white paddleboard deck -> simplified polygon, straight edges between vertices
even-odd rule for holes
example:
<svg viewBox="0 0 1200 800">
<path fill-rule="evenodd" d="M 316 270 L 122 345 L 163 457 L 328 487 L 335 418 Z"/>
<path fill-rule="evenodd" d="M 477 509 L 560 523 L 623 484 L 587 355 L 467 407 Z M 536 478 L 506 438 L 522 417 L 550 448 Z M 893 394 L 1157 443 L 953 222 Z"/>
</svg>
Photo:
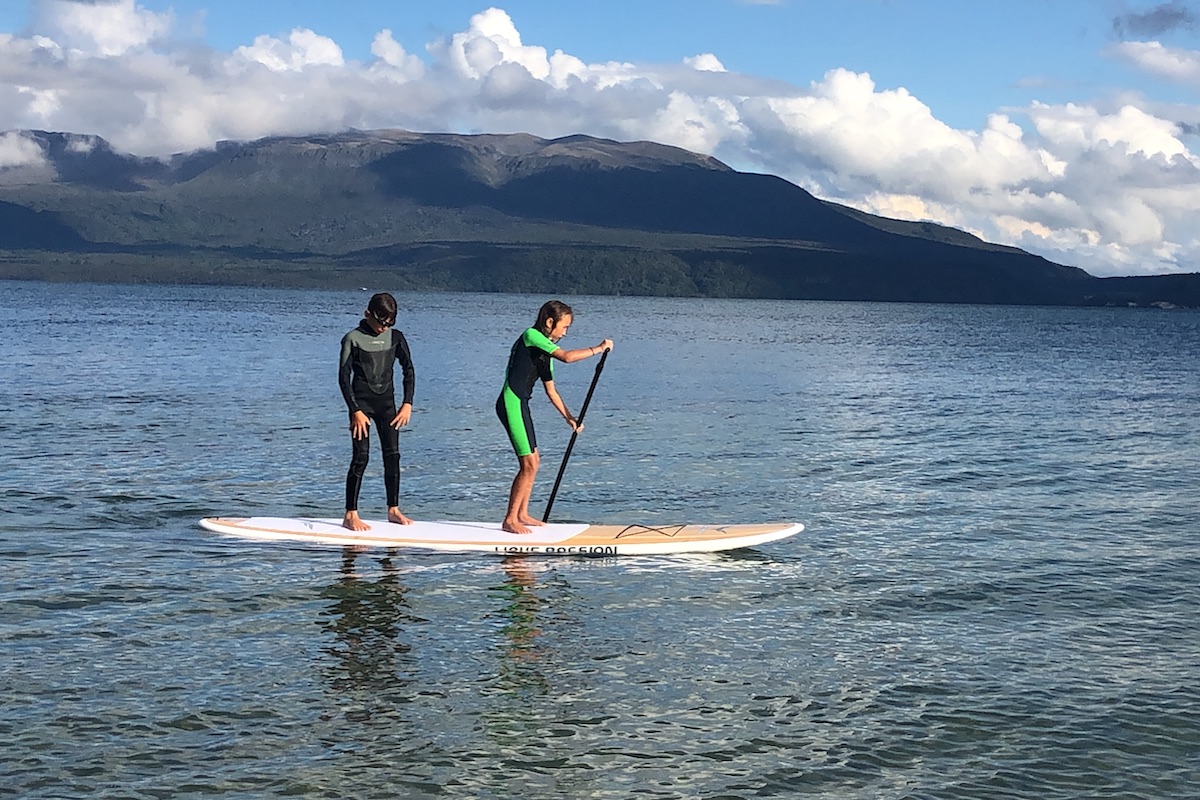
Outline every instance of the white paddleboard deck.
<svg viewBox="0 0 1200 800">
<path fill-rule="evenodd" d="M 750 547 L 785 538 L 801 532 L 804 526 L 796 523 L 713 525 L 598 525 L 555 523 L 531 527 L 531 534 L 514 534 L 503 531 L 499 523 L 440 521 L 415 521 L 411 526 L 367 519 L 370 530 L 357 532 L 342 527 L 340 519 L 317 519 L 266 517 L 245 518 L 204 518 L 199 523 L 206 529 L 225 534 L 258 539 L 296 541 L 331 545 L 421 549 L 456 552 L 487 552 L 504 555 L 534 554 L 607 556 L 710 552 Z"/>
</svg>

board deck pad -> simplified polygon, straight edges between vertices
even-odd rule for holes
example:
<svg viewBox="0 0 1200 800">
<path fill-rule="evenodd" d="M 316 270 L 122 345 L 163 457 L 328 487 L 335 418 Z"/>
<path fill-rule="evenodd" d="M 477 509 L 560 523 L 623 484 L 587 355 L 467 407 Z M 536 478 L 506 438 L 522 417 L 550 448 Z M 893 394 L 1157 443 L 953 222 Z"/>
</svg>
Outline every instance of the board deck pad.
<svg viewBox="0 0 1200 800">
<path fill-rule="evenodd" d="M 352 531 L 342 527 L 340 519 L 252 517 L 248 518 L 204 518 L 199 524 L 206 529 L 224 534 L 258 539 L 296 541 L 331 545 L 408 548 L 456 552 L 489 552 L 506 555 L 524 554 L 571 555 L 620 555 L 710 552 L 749 547 L 789 537 L 802 531 L 804 526 L 798 523 L 736 524 L 728 525 L 591 525 L 580 523 L 554 523 L 531 527 L 531 534 L 514 534 L 503 531 L 499 523 L 440 521 L 415 521 L 411 526 L 382 521 L 366 520 L 371 529 L 364 531 Z"/>
</svg>

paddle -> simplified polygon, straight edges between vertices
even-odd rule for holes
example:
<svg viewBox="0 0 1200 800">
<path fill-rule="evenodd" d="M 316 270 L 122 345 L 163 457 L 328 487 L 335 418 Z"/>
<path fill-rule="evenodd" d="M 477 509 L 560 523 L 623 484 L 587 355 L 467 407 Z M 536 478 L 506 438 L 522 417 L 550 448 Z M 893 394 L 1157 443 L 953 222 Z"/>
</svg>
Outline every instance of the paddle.
<svg viewBox="0 0 1200 800">
<path fill-rule="evenodd" d="M 548 521 L 553 503 L 559 489 L 568 460 L 571 454 L 578 434 L 577 429 L 572 435 L 565 451 L 561 465 L 543 515 L 543 522 Z M 597 366 L 590 386 L 577 418 L 577 427 L 582 424 L 594 391 L 608 355 L 612 351 L 606 350 L 602 354 Z"/>
</svg>

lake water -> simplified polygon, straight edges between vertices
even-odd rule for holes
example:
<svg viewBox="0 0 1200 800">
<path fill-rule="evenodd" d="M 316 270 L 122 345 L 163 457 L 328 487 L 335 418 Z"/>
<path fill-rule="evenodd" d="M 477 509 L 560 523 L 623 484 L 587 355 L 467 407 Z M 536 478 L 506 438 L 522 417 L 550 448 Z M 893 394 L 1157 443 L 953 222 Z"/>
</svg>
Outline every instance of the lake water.
<svg viewBox="0 0 1200 800">
<path fill-rule="evenodd" d="M 0 795 L 26 798 L 223 796 L 353 798 L 1134 798 L 1194 796 L 1200 780 L 1200 370 L 1200 313 L 1173 311 L 577 297 L 569 347 L 616 339 L 554 506 L 554 519 L 615 523 L 803 521 L 808 530 L 794 539 L 730 554 L 602 559 L 366 552 L 221 538 L 196 526 L 204 515 L 339 515 L 349 446 L 335 373 L 339 337 L 359 320 L 367 293 L 219 288 L 64 285 L 0 282 Z M 492 411 L 509 345 L 546 298 L 529 296 L 399 295 L 419 380 L 413 424 L 403 433 L 402 508 L 417 518 L 500 520 L 515 463 Z M 533 510 L 541 510 L 570 432 L 538 395 L 533 405 L 544 459 Z M 579 408 L 596 362 L 559 366 L 557 384 L 570 407 Z M 378 456 L 363 485 L 364 515 L 384 513 Z"/>
</svg>

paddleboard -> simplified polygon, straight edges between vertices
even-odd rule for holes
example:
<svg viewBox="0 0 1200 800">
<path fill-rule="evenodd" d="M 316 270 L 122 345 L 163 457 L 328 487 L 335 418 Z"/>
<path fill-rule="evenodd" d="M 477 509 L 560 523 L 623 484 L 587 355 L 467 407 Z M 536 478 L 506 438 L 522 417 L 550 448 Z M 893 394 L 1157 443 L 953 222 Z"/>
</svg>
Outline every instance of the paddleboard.
<svg viewBox="0 0 1200 800">
<path fill-rule="evenodd" d="M 607 556 L 710 552 L 750 547 L 790 537 L 802 531 L 804 526 L 797 523 L 710 525 L 600 525 L 554 523 L 533 527 L 531 534 L 514 534 L 502 531 L 499 523 L 440 521 L 416 521 L 411 525 L 367 520 L 370 530 L 357 532 L 341 527 L 341 519 L 318 519 L 266 517 L 245 518 L 206 518 L 199 521 L 201 526 L 214 532 L 255 539 L 297 541 L 322 544 L 419 549 L 456 552 L 486 552 L 504 555 L 530 554 Z"/>
</svg>

